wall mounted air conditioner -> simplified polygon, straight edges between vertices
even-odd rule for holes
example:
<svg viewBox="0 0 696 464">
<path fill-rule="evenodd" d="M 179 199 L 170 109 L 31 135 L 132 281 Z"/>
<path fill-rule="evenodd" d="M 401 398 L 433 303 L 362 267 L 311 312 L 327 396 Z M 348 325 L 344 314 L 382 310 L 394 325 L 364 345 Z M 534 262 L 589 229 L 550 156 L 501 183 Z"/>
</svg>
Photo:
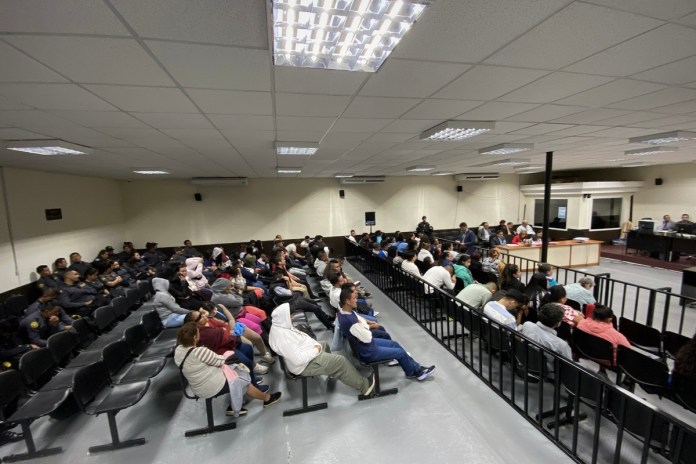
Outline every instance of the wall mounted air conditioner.
<svg viewBox="0 0 696 464">
<path fill-rule="evenodd" d="M 464 174 L 460 174 L 455 177 L 455 180 L 459 182 L 465 181 L 478 180 L 485 180 L 498 179 L 501 175 L 498 173 L 466 173 Z"/>
<path fill-rule="evenodd" d="M 195 185 L 210 186 L 244 186 L 248 185 L 248 178 L 244 177 L 197 177 L 195 178 L 191 178 L 191 183 Z"/>
<path fill-rule="evenodd" d="M 384 176 L 357 176 L 349 178 L 341 178 L 340 181 L 341 184 L 367 184 L 382 183 L 386 180 Z"/>
</svg>

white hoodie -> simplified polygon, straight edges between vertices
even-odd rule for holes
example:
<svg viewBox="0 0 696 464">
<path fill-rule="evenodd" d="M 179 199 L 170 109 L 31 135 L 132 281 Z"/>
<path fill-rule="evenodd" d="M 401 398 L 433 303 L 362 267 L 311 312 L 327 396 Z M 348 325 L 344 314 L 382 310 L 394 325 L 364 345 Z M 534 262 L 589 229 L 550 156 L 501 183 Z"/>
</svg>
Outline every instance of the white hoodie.
<svg viewBox="0 0 696 464">
<path fill-rule="evenodd" d="M 308 365 L 320 352 L 317 348 L 321 345 L 306 334 L 294 328 L 290 316 L 290 307 L 288 303 L 283 303 L 276 308 L 272 314 L 272 325 L 269 336 L 269 343 L 272 349 L 278 354 L 283 357 L 286 365 L 289 371 L 296 375 L 300 375 Z"/>
</svg>

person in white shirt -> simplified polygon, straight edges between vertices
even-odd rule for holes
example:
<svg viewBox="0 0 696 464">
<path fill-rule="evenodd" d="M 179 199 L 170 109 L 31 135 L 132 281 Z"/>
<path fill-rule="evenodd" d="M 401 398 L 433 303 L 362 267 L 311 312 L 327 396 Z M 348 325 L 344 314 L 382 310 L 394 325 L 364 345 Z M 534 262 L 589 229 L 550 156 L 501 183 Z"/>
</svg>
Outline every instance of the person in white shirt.
<svg viewBox="0 0 696 464">
<path fill-rule="evenodd" d="M 484 305 L 490 301 L 493 293 L 497 291 L 497 286 L 495 282 L 489 282 L 485 284 L 480 284 L 476 283 L 468 285 L 457 294 L 455 297 L 471 307 L 480 310 Z"/>
<path fill-rule="evenodd" d="M 356 232 L 355 230 L 351 230 L 349 235 L 348 238 L 350 241 L 357 245 L 358 243 L 356 237 Z"/>
<path fill-rule="evenodd" d="M 431 263 L 435 261 L 433 256 L 429 249 L 431 244 L 426 240 L 422 240 L 420 244 L 420 249 L 417 256 L 417 261 L 425 262 L 425 258 L 430 258 Z"/>
<path fill-rule="evenodd" d="M 537 323 L 527 321 L 518 328 L 519 332 L 542 347 L 546 348 L 568 359 L 572 359 L 572 353 L 570 347 L 565 341 L 558 337 L 555 329 L 561 325 L 565 312 L 562 306 L 554 303 L 550 303 L 542 306 L 539 310 Z M 547 357 L 547 365 L 549 372 L 553 370 L 553 358 Z"/>
<path fill-rule="evenodd" d="M 520 226 L 516 229 L 516 233 L 519 234 L 522 230 L 526 231 L 529 236 L 532 237 L 536 234 L 532 226 L 530 226 L 527 219 L 523 219 L 523 220 Z"/>
<path fill-rule="evenodd" d="M 408 273 L 416 276 L 421 277 L 420 271 L 415 263 L 416 259 L 416 255 L 414 251 L 408 251 L 404 253 L 403 258 L 404 258 L 401 264 L 401 269 Z"/>
<path fill-rule="evenodd" d="M 484 315 L 490 319 L 495 321 L 502 325 L 505 325 L 513 329 L 517 329 L 517 320 L 516 318 L 518 306 L 523 306 L 526 302 L 526 297 L 520 292 L 514 289 L 508 291 L 502 298 L 497 301 L 489 301 L 484 307 Z"/>
<path fill-rule="evenodd" d="M 443 288 L 447 290 L 451 293 L 453 293 L 454 286 L 456 282 L 456 278 L 452 266 L 433 266 L 423 275 L 423 279 L 430 284 L 425 286 L 425 293 L 429 294 L 433 292 L 433 287 L 438 288 Z"/>
</svg>

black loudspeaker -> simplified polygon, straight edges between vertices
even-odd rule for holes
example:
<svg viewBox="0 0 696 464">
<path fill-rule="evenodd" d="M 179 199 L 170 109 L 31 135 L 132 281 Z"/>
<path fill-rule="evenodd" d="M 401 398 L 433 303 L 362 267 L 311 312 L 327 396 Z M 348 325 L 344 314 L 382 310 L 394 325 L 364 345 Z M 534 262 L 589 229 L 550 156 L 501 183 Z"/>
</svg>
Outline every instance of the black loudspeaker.
<svg viewBox="0 0 696 464">
<path fill-rule="evenodd" d="M 661 178 L 655 178 L 655 185 L 659 186 L 663 184 L 663 179 Z"/>
<path fill-rule="evenodd" d="M 345 192 L 342 188 L 340 191 L 339 189 L 339 197 L 343 199 L 344 197 L 345 199 Z"/>
<path fill-rule="evenodd" d="M 457 192 L 461 192 L 463 191 L 463 187 L 461 186 L 457 186 Z"/>
<path fill-rule="evenodd" d="M 202 195 L 199 193 L 195 193 L 194 195 L 195 201 L 200 201 L 198 202 L 202 201 Z"/>
</svg>

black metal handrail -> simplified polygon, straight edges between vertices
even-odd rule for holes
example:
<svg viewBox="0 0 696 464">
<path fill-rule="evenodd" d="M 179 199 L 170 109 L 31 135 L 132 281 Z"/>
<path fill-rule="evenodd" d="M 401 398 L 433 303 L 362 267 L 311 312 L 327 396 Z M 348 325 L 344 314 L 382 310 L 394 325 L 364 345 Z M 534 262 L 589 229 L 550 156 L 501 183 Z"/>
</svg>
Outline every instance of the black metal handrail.
<svg viewBox="0 0 696 464">
<path fill-rule="evenodd" d="M 428 333 L 537 429 L 575 461 L 584 463 L 611 462 L 605 458 L 612 455 L 613 462 L 647 462 L 653 451 L 675 462 L 689 462 L 685 451 L 696 438 L 696 429 L 587 369 L 542 347 L 510 328 L 489 320 L 479 311 L 446 292 L 374 255 L 368 250 L 346 242 L 346 256 L 353 266 L 384 292 Z M 582 427 L 580 423 L 586 415 L 594 422 L 592 427 Z M 547 371 L 547 364 L 551 365 L 552 377 Z M 559 425 L 571 425 L 570 429 Z"/>
</svg>

